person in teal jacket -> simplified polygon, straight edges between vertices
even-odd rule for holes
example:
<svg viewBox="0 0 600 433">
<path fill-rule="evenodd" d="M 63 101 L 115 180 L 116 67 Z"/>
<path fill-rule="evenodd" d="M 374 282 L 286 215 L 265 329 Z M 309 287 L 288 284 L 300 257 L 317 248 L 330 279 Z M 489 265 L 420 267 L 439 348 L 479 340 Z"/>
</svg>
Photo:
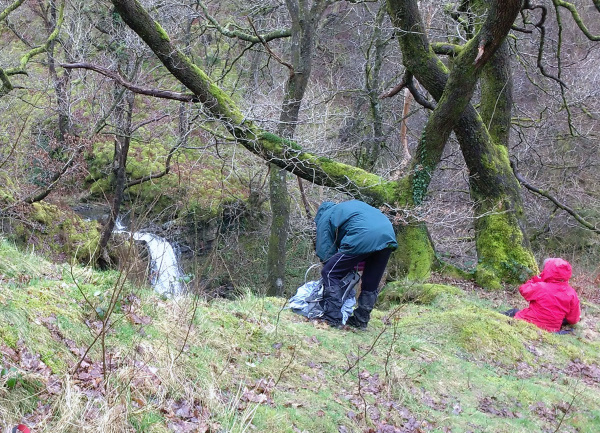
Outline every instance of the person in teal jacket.
<svg viewBox="0 0 600 433">
<path fill-rule="evenodd" d="M 392 252 L 398 246 L 391 222 L 381 211 L 359 200 L 352 200 L 337 204 L 330 202 L 322 202 L 315 217 L 316 229 L 316 254 L 324 264 L 321 274 L 323 287 L 323 297 L 320 303 L 323 311 L 322 319 L 334 326 L 340 326 L 342 317 L 341 310 L 345 288 L 341 283 L 341 279 L 363 262 L 361 290 L 356 308 L 346 324 L 358 328 L 366 328 L 372 310 L 377 299 L 378 287 Z"/>
</svg>

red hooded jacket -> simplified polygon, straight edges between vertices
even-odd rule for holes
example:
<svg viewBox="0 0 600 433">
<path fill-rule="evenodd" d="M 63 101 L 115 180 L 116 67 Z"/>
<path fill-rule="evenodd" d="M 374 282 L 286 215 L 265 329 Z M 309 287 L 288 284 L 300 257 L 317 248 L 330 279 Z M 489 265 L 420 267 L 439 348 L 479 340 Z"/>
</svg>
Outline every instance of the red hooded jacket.
<svg viewBox="0 0 600 433">
<path fill-rule="evenodd" d="M 564 318 L 570 324 L 576 324 L 580 319 L 580 304 L 579 299 L 575 291 L 568 283 L 572 273 L 571 265 L 565 260 L 558 258 L 552 258 L 547 260 L 540 276 L 535 276 L 521 286 L 519 290 L 522 296 L 530 303 L 529 307 L 518 312 L 515 318 L 530 322 L 541 328 L 551 332 L 559 331 Z"/>
</svg>

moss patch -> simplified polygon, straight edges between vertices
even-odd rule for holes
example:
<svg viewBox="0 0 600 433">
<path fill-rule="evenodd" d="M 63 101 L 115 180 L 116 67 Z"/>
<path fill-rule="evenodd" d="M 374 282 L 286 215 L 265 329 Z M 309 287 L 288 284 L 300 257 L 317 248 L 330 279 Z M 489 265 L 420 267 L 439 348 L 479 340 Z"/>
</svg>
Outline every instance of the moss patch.
<svg viewBox="0 0 600 433">
<path fill-rule="evenodd" d="M 411 281 L 424 281 L 429 277 L 436 262 L 436 257 L 425 227 L 418 225 L 408 225 L 396 229 L 398 246 L 397 250 L 391 256 L 389 268 L 395 278 L 400 279 L 405 278 Z"/>
<path fill-rule="evenodd" d="M 395 281 L 386 285 L 379 296 L 379 305 L 386 307 L 393 304 L 405 303 L 409 302 L 428 305 L 433 303 L 440 296 L 463 296 L 464 292 L 459 288 L 451 286 L 439 284 L 426 284 L 412 283 L 400 281 Z"/>
<path fill-rule="evenodd" d="M 89 263 L 94 255 L 100 239 L 100 225 L 95 221 L 85 221 L 69 209 L 64 209 L 46 202 L 36 202 L 29 209 L 31 220 L 39 224 L 33 225 L 16 224 L 14 227 L 15 239 L 19 244 L 28 245 L 34 245 L 36 250 L 61 261 L 68 261 L 72 258 L 82 263 Z"/>
<path fill-rule="evenodd" d="M 516 284 L 524 281 L 530 276 L 537 272 L 537 264 L 530 250 L 523 246 L 523 234 L 514 218 L 511 214 L 498 209 L 498 213 L 494 213 L 478 218 L 476 224 L 476 230 L 478 234 L 476 242 L 479 260 L 475 276 L 477 283 L 483 287 L 494 289 L 500 289 L 502 281 Z"/>
</svg>

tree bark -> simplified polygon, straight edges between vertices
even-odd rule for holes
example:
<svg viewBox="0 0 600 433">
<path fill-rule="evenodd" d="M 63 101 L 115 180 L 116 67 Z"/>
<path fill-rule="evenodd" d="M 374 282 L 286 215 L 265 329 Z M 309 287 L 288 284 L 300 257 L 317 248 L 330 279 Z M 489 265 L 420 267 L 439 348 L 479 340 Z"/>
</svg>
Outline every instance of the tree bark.
<svg viewBox="0 0 600 433">
<path fill-rule="evenodd" d="M 414 202 L 418 204 L 423 200 L 434 168 L 438 164 L 449 132 L 453 129 L 459 141 L 470 174 L 471 194 L 477 205 L 476 214 L 477 248 L 479 259 L 476 275 L 478 282 L 489 287 L 498 287 L 501 280 L 516 282 L 537 266 L 522 230 L 523 215 L 518 184 L 510 171 L 507 149 L 495 146 L 479 114 L 469 102 L 482 67 L 501 45 L 504 37 L 500 30 L 507 34 L 520 6 L 520 1 L 505 2 L 501 14 L 494 3 L 481 30 L 463 48 L 453 62 L 451 73 L 434 53 L 430 45 L 415 1 L 388 0 L 388 10 L 394 24 L 400 32 L 399 39 L 405 66 L 439 103 L 427 123 L 413 162 L 415 172 L 411 184 Z M 493 109 L 487 109 L 491 120 Z M 483 43 L 483 55 L 480 49 Z"/>
<path fill-rule="evenodd" d="M 286 85 L 277 132 L 279 136 L 289 139 L 293 138 L 299 118 L 299 113 L 312 69 L 312 60 L 315 43 L 315 33 L 326 4 L 325 0 L 315 0 L 310 8 L 307 0 L 285 0 L 292 21 L 291 40 L 291 68 Z M 290 199 L 287 187 L 287 171 L 271 163 L 270 174 L 270 198 L 272 217 L 267 265 L 268 283 L 268 289 L 267 294 L 271 296 L 283 296 L 285 285 L 286 245 L 289 231 Z"/>
</svg>

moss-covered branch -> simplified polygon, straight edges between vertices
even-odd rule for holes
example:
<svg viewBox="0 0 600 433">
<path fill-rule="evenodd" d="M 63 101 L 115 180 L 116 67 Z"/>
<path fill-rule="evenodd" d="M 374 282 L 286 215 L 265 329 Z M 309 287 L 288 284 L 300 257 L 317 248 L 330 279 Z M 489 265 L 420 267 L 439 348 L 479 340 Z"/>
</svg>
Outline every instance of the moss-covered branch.
<svg viewBox="0 0 600 433">
<path fill-rule="evenodd" d="M 294 142 L 266 132 L 244 116 L 231 97 L 216 85 L 205 72 L 192 63 L 190 59 L 172 44 L 168 35 L 157 22 L 153 20 L 145 9 L 136 0 L 113 0 L 116 9 L 127 25 L 139 35 L 171 73 L 176 78 L 194 93 L 209 112 L 226 127 L 229 133 L 241 144 L 256 155 L 309 181 L 322 185 L 336 188 L 376 205 L 394 201 L 397 196 L 397 184 L 383 179 L 358 168 L 305 152 Z"/>
<path fill-rule="evenodd" d="M 0 11 L 0 22 L 1 22 L 6 19 L 7 16 L 16 9 L 23 3 L 24 3 L 24 0 L 16 0 L 2 11 L 1 13 Z"/>
<path fill-rule="evenodd" d="M 0 82 L 2 83 L 2 87 L 0 89 L 0 98 L 7 94 L 8 93 L 14 88 L 8 77 L 5 72 L 1 67 L 0 69 Z"/>
<path fill-rule="evenodd" d="M 292 36 L 291 35 L 291 29 L 281 29 L 260 35 L 257 33 L 253 34 L 242 31 L 234 24 L 227 24 L 224 26 L 219 23 L 217 19 L 210 14 L 204 2 L 198 2 L 203 11 L 205 16 L 212 26 L 225 36 L 240 39 L 254 44 L 268 42 L 274 39 L 278 39 Z M 229 27 L 237 27 L 232 30 Z"/>
<path fill-rule="evenodd" d="M 589 40 L 594 41 L 600 41 L 600 35 L 595 35 L 591 33 L 583 21 L 577 10 L 576 6 L 572 3 L 566 1 L 560 0 L 553 0 L 554 5 L 557 7 L 561 7 L 565 8 L 570 11 L 572 17 L 575 22 L 579 28 Z M 600 13 L 600 1 L 594 0 L 594 4 Z"/>
<path fill-rule="evenodd" d="M 461 51 L 463 47 L 460 45 L 452 44 L 444 42 L 438 42 L 436 43 L 432 43 L 431 45 L 434 53 L 440 55 L 445 55 L 453 57 L 458 55 Z"/>
<path fill-rule="evenodd" d="M 32 57 L 47 51 L 53 41 L 55 41 L 59 34 L 64 18 L 64 2 L 62 2 L 58 11 L 58 16 L 55 27 L 51 34 L 48 37 L 44 44 L 41 45 L 30 50 L 21 57 L 19 66 L 14 68 L 8 68 L 3 71 L 8 76 L 22 74 L 27 74 L 26 69 L 25 69 Z"/>
</svg>

